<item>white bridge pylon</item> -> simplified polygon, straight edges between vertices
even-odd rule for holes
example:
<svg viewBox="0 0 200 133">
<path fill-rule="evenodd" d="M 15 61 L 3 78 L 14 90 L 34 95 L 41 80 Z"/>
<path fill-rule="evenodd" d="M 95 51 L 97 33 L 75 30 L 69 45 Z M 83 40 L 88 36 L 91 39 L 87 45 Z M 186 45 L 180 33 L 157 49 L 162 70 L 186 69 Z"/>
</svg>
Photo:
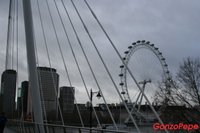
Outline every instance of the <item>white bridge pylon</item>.
<svg viewBox="0 0 200 133">
<path fill-rule="evenodd" d="M 36 132 L 45 133 L 44 127 L 43 124 L 43 119 L 42 106 L 41 101 L 39 84 L 38 79 L 36 63 L 35 50 L 35 46 L 33 30 L 33 22 L 32 13 L 31 4 L 30 0 L 23 0 L 24 18 L 25 29 L 26 37 L 26 41 L 27 55 L 28 63 L 29 77 L 31 92 L 32 103 L 33 107 L 34 119 L 36 123 L 40 123 L 39 128 L 35 127 L 36 131 Z"/>
</svg>

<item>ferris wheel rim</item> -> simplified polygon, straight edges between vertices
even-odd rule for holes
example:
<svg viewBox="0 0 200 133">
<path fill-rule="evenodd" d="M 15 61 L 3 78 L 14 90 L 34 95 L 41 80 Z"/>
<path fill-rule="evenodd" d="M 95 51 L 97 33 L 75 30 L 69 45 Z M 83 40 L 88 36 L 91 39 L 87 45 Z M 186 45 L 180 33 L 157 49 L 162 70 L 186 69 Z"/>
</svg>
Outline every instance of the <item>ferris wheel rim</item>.
<svg viewBox="0 0 200 133">
<path fill-rule="evenodd" d="M 132 56 L 136 51 L 144 48 L 149 50 L 156 56 L 159 61 L 161 66 L 162 66 L 162 70 L 164 74 L 164 81 L 169 82 L 170 82 L 171 79 L 170 74 L 167 63 L 166 64 L 166 59 L 163 57 L 162 52 L 160 52 L 159 48 L 155 47 L 156 46 L 148 41 L 142 40 L 141 42 L 139 39 L 139 41 L 132 43 L 132 45 L 127 47 L 129 49 L 124 52 L 125 56 L 123 59 L 125 64 L 120 66 L 121 70 L 121 73 L 119 74 L 120 80 L 119 86 L 120 85 L 122 90 L 121 95 L 123 95 L 124 98 L 126 102 L 131 102 L 127 85 L 127 69 L 123 66 L 128 66 L 129 61 Z"/>
</svg>

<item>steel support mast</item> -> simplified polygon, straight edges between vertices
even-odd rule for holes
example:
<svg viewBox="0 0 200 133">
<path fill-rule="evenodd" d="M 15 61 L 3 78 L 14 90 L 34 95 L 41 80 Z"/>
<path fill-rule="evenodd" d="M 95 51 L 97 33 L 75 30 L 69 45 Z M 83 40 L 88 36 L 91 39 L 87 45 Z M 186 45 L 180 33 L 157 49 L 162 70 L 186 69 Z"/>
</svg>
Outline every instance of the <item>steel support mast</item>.
<svg viewBox="0 0 200 133">
<path fill-rule="evenodd" d="M 32 103 L 33 106 L 34 120 L 37 125 L 36 128 L 37 133 L 45 133 L 44 127 L 43 124 L 43 117 L 41 101 L 39 86 L 38 79 L 37 71 L 35 54 L 35 50 L 34 46 L 35 44 L 34 40 L 33 25 L 32 12 L 31 8 L 31 4 L 30 0 L 23 0 L 24 21 L 25 27 L 26 40 L 27 58 L 29 74 L 30 87 L 31 91 Z"/>
</svg>

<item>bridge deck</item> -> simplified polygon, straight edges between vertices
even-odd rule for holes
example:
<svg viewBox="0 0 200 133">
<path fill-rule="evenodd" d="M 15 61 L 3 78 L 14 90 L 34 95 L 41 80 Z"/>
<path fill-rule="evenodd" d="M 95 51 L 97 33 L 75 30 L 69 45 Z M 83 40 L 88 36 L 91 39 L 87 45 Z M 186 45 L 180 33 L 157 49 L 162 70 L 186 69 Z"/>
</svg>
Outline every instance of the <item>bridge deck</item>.
<svg viewBox="0 0 200 133">
<path fill-rule="evenodd" d="M 4 131 L 4 133 L 18 133 L 8 128 L 5 128 Z"/>
</svg>

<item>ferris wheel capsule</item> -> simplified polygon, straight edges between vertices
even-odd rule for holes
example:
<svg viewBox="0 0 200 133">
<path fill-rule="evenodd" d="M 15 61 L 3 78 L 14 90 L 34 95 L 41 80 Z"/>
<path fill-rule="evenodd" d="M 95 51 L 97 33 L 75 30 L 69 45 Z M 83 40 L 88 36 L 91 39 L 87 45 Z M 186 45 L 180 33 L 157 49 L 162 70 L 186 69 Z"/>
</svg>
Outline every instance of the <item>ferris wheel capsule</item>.
<svg viewBox="0 0 200 133">
<path fill-rule="evenodd" d="M 123 86 L 125 84 L 122 82 L 118 85 Z"/>
<path fill-rule="evenodd" d="M 125 91 L 122 91 L 121 94 L 124 95 L 125 93 Z"/>
<path fill-rule="evenodd" d="M 133 46 L 129 46 L 128 49 L 131 49 L 132 47 Z"/>
<path fill-rule="evenodd" d="M 126 54 L 127 54 L 130 52 L 128 51 L 123 52 Z"/>
<path fill-rule="evenodd" d="M 133 44 L 132 42 L 132 45 L 136 45 L 135 41 Z"/>
<path fill-rule="evenodd" d="M 120 68 L 124 68 L 124 65 L 121 65 Z"/>
<path fill-rule="evenodd" d="M 150 44 L 149 40 L 148 42 L 147 40 L 146 44 Z"/>
<path fill-rule="evenodd" d="M 122 73 L 118 75 L 121 77 L 124 75 Z"/>
</svg>

